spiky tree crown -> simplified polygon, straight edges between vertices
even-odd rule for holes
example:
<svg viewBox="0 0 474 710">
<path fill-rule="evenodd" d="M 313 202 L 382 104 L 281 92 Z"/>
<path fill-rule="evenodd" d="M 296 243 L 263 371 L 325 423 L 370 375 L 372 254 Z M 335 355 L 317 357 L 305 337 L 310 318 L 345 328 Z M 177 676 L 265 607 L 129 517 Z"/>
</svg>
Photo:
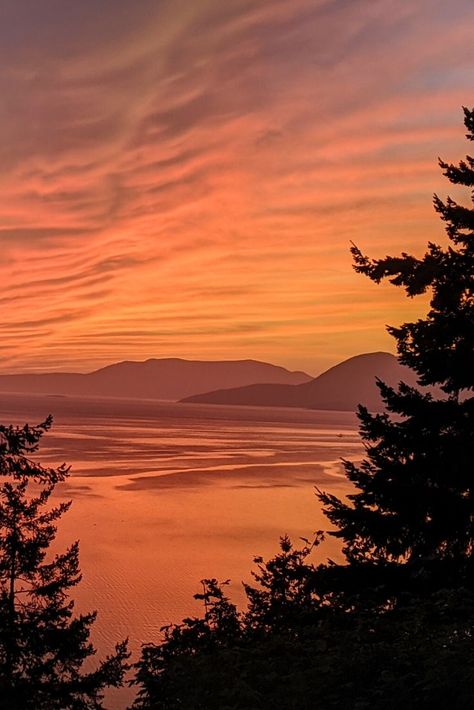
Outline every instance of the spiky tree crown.
<svg viewBox="0 0 474 710">
<path fill-rule="evenodd" d="M 0 426 L 0 703 L 12 710 L 73 710 L 101 710 L 104 687 L 121 685 L 128 655 L 125 642 L 117 645 L 115 653 L 102 662 L 96 671 L 83 672 L 83 661 L 96 652 L 89 641 L 90 628 L 95 619 L 95 613 L 74 616 L 74 604 L 68 595 L 80 580 L 78 542 L 74 543 L 64 552 L 52 556 L 49 549 L 56 536 L 56 523 L 71 505 L 66 501 L 51 506 L 50 500 L 56 486 L 68 476 L 69 470 L 65 465 L 54 468 L 44 467 L 33 458 L 42 436 L 51 427 L 52 418 L 35 427 Z"/>
<path fill-rule="evenodd" d="M 445 222 L 450 244 L 444 248 L 430 241 L 426 255 L 419 259 L 407 254 L 375 260 L 368 259 L 355 245 L 352 249 L 355 269 L 378 283 L 385 278 L 412 297 L 430 290 L 430 306 L 426 318 L 387 329 L 396 340 L 399 360 L 417 373 L 419 385 L 437 385 L 447 396 L 441 397 L 401 384 L 397 389 L 378 382 L 387 411 L 371 415 L 364 406 L 358 409 L 367 456 L 361 465 L 345 462 L 346 474 L 358 492 L 349 495 L 349 504 L 329 494 L 320 494 L 327 515 L 337 528 L 333 534 L 343 539 L 346 558 L 351 565 L 371 566 L 371 580 L 377 579 L 377 584 L 391 586 L 393 566 L 405 576 L 430 577 L 432 585 L 447 583 L 446 575 L 452 575 L 453 583 L 473 583 L 472 556 L 474 544 L 474 399 L 471 395 L 474 382 L 474 209 L 462 206 L 449 197 L 444 202 L 435 194 L 434 207 Z M 453 184 L 474 187 L 474 159 L 469 156 L 457 165 L 439 161 L 444 174 Z M 474 141 L 474 110 L 464 109 L 467 138 Z M 438 575 L 432 570 L 441 566 L 444 571 Z M 374 566 L 380 571 L 380 576 L 373 575 Z"/>
</svg>

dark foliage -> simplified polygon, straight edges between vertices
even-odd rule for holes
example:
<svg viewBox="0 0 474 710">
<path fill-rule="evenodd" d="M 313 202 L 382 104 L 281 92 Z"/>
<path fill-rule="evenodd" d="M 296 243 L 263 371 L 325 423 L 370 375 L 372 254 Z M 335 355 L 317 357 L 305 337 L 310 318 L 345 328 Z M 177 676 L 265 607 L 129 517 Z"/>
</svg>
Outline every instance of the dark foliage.
<svg viewBox="0 0 474 710">
<path fill-rule="evenodd" d="M 319 496 L 343 546 L 344 564 L 326 563 L 315 567 L 309 556 L 316 541 L 295 550 L 287 538 L 281 539 L 281 551 L 268 563 L 256 557 L 255 586 L 246 586 L 248 612 L 238 613 L 215 580 L 204 582 L 204 616 L 166 628 L 161 644 L 145 646 L 137 668 L 138 697 L 133 710 L 255 710 L 269 708 L 291 710 L 465 710 L 474 707 L 474 475 L 474 369 L 474 210 L 435 197 L 435 207 L 446 224 L 450 244 L 444 248 L 431 242 L 422 259 L 407 254 L 371 261 L 354 245 L 355 269 L 377 282 L 387 278 L 411 297 L 430 291 L 431 299 L 427 317 L 389 330 L 396 339 L 400 361 L 417 372 L 420 385 L 435 385 L 446 394 L 440 398 L 402 383 L 396 389 L 379 382 L 386 412 L 372 415 L 364 406 L 359 409 L 360 428 L 367 455 L 361 464 L 345 462 L 346 473 L 354 488 L 348 502 L 319 491 Z M 474 160 L 468 157 L 457 166 L 439 162 L 450 182 L 468 187 L 474 186 Z M 474 111 L 464 110 L 468 138 L 474 140 Z"/>
<path fill-rule="evenodd" d="M 49 504 L 56 484 L 68 477 L 68 468 L 63 465 L 56 469 L 44 467 L 31 458 L 37 450 L 40 438 L 52 426 L 49 418 L 37 427 L 0 427 L 0 706 L 9 710 L 101 709 L 104 687 L 121 685 L 128 655 L 125 642 L 118 644 L 114 653 L 101 663 L 95 671 L 82 672 L 82 662 L 96 652 L 89 641 L 90 628 L 95 618 L 95 613 L 75 616 L 68 592 L 80 581 L 78 542 L 62 553 L 47 555 L 55 538 L 57 520 L 68 510 L 70 503 Z"/>
<path fill-rule="evenodd" d="M 444 248 L 430 242 L 426 255 L 419 259 L 406 254 L 374 261 L 368 259 L 354 246 L 355 269 L 377 282 L 387 278 L 412 296 L 431 291 L 430 308 L 426 318 L 388 330 L 396 339 L 400 361 L 417 372 L 420 385 L 437 385 L 446 393 L 445 398 L 437 398 L 401 383 L 397 389 L 378 382 L 387 412 L 375 415 L 360 407 L 361 434 L 366 444 L 366 459 L 359 465 L 345 462 L 347 476 L 356 488 L 348 504 L 327 493 L 320 495 L 327 515 L 338 530 L 333 534 L 342 539 L 349 569 L 335 571 L 341 578 L 337 583 L 334 577 L 330 583 L 356 588 L 377 587 L 380 602 L 403 591 L 428 592 L 446 586 L 474 586 L 473 552 L 474 538 L 474 396 L 474 209 L 463 207 L 448 197 L 445 203 L 435 195 L 435 208 L 446 223 L 450 244 Z M 468 157 L 457 166 L 440 161 L 442 169 L 451 182 L 469 187 L 474 186 L 474 160 Z M 473 112 L 465 110 L 465 122 L 472 140 Z"/>
<path fill-rule="evenodd" d="M 162 644 L 144 646 L 135 681 L 140 685 L 139 697 L 133 706 L 134 710 L 329 710 L 451 710 L 466 710 L 472 706 L 474 674 L 474 596 L 466 590 L 443 591 L 424 599 L 407 596 L 402 604 L 383 613 L 368 611 L 346 612 L 337 606 L 328 605 L 308 590 L 308 581 L 317 570 L 307 562 L 308 546 L 298 551 L 290 547 L 286 538 L 281 541 L 281 552 L 266 563 L 258 562 L 257 585 L 249 596 L 251 614 L 239 614 L 214 579 L 204 582 L 205 593 L 197 596 L 205 601 L 204 615 L 164 629 L 165 635 Z M 303 560 L 308 575 L 293 574 Z M 286 599 L 282 614 L 281 599 Z"/>
<path fill-rule="evenodd" d="M 254 562 L 257 566 L 257 571 L 251 572 L 258 586 L 244 585 L 249 607 L 245 616 L 245 627 L 260 632 L 277 631 L 293 634 L 313 620 L 315 610 L 320 608 L 321 598 L 315 590 L 313 582 L 314 568 L 309 562 L 309 557 L 314 548 L 324 539 L 322 533 L 318 533 L 312 542 L 305 540 L 302 548 L 294 548 L 289 538 L 285 535 L 280 541 L 280 553 L 265 564 L 262 557 L 255 557 Z"/>
</svg>

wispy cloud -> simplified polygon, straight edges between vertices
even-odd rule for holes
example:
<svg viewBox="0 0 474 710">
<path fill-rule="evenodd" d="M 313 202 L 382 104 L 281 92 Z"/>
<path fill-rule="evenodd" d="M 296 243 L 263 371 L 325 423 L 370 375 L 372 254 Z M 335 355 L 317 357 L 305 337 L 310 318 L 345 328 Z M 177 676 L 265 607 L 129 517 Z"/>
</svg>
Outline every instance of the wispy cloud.
<svg viewBox="0 0 474 710">
<path fill-rule="evenodd" d="M 306 0 L 170 2 L 114 0 L 74 2 L 4 0 L 0 12 L 0 131 L 0 244 L 1 366 L 4 371 L 43 369 L 87 369 L 118 359 L 173 355 L 187 357 L 257 357 L 315 371 L 349 354 L 392 346 L 383 325 L 416 315 L 420 307 L 392 290 L 366 283 L 351 272 L 348 244 L 351 239 L 372 253 L 422 248 L 427 239 L 444 238 L 430 205 L 430 193 L 447 190 L 435 163 L 437 154 L 454 159 L 465 151 L 460 106 L 472 103 L 473 28 L 474 8 L 470 0 L 428 0 L 402 4 L 394 0 Z"/>
</svg>

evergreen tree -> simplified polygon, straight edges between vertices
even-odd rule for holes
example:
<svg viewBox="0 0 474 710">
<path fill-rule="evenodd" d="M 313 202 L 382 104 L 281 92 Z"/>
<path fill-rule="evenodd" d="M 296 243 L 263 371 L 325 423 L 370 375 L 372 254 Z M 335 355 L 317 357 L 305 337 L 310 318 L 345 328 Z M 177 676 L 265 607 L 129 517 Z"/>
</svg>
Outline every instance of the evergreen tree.
<svg viewBox="0 0 474 710">
<path fill-rule="evenodd" d="M 373 414 L 361 406 L 358 413 L 367 456 L 360 465 L 345 461 L 346 474 L 356 489 L 347 503 L 328 493 L 319 494 L 327 515 L 337 528 L 332 534 L 342 539 L 348 566 L 329 568 L 331 585 L 339 574 L 344 590 L 362 591 L 365 587 L 379 590 L 382 602 L 404 590 L 430 591 L 440 587 L 473 586 L 474 506 L 474 312 L 474 209 L 462 206 L 449 197 L 444 202 L 435 194 L 433 206 L 447 224 L 448 246 L 429 243 L 427 252 L 421 259 L 407 254 L 375 260 L 368 259 L 355 245 L 352 249 L 356 270 L 378 283 L 387 278 L 396 286 L 402 286 L 410 297 L 430 291 L 430 308 L 426 318 L 387 329 L 397 342 L 399 361 L 417 372 L 419 385 L 436 385 L 446 396 L 437 396 L 401 383 L 396 389 L 378 382 L 386 409 L 385 413 Z M 456 165 L 439 161 L 444 174 L 453 184 L 474 188 L 474 159 L 470 156 Z M 474 111 L 464 109 L 468 140 L 474 140 Z"/>
<path fill-rule="evenodd" d="M 337 604 L 328 604 L 311 591 L 311 582 L 316 570 L 308 559 L 313 545 L 307 543 L 299 550 L 283 537 L 278 554 L 268 561 L 256 557 L 255 587 L 245 586 L 248 603 L 248 613 L 239 614 L 214 580 L 204 580 L 204 592 L 194 597 L 204 602 L 203 616 L 165 627 L 162 643 L 144 645 L 134 681 L 139 687 L 138 697 L 130 710 L 274 710 L 353 710 L 357 708 L 368 710 L 465 710 L 471 706 L 474 677 L 474 594 L 465 590 L 443 590 L 422 600 L 410 597 L 405 604 L 390 609 L 347 612 Z"/>
<path fill-rule="evenodd" d="M 143 644 L 140 661 L 135 666 L 137 670 L 134 683 L 140 686 L 139 692 L 131 710 L 170 709 L 176 707 L 194 708 L 192 707 L 214 708 L 228 688 L 228 676 L 219 668 L 215 667 L 216 675 L 211 678 L 209 672 L 209 660 L 230 648 L 239 640 L 242 630 L 241 620 L 236 608 L 225 595 L 222 586 L 228 585 L 228 581 L 219 584 L 216 579 L 206 579 L 201 581 L 203 588 L 202 593 L 195 594 L 194 598 L 203 602 L 204 610 L 203 616 L 186 618 L 179 624 L 171 624 L 162 628 L 163 640 L 160 644 Z"/>
<path fill-rule="evenodd" d="M 386 277 L 413 297 L 431 290 L 430 309 L 426 318 L 388 330 L 396 339 L 400 361 L 416 371 L 420 387 L 434 385 L 441 396 L 401 383 L 396 389 L 378 382 L 387 409 L 377 415 L 360 406 L 361 433 L 366 445 L 366 459 L 359 465 L 346 461 L 346 473 L 356 489 L 347 502 L 327 493 L 320 493 L 326 513 L 337 529 L 331 533 L 342 539 L 346 563 L 314 566 L 309 560 L 311 542 L 298 551 L 285 536 L 281 541 L 281 552 L 268 562 L 256 557 L 255 587 L 245 584 L 248 612 L 239 615 L 216 585 L 205 587 L 205 616 L 166 628 L 162 644 L 144 646 L 135 681 L 140 688 L 134 710 L 210 710 L 264 708 L 311 710 L 395 709 L 418 710 L 464 710 L 472 705 L 474 674 L 474 394 L 474 210 L 460 206 L 449 197 L 445 203 L 435 196 L 435 208 L 446 222 L 450 243 L 444 248 L 431 242 L 423 258 L 404 255 L 371 261 L 354 245 L 355 270 L 378 282 Z M 456 166 L 439 161 L 444 173 L 453 184 L 474 188 L 474 159 L 469 157 Z M 474 111 L 464 110 L 469 139 L 474 140 Z"/>
<path fill-rule="evenodd" d="M 312 541 L 303 538 L 303 547 L 294 547 L 289 537 L 285 535 L 280 540 L 280 551 L 271 559 L 265 562 L 261 556 L 254 557 L 254 562 L 257 566 L 257 571 L 252 571 L 252 576 L 258 585 L 243 584 L 248 602 L 248 608 L 245 617 L 246 628 L 256 631 L 284 632 L 294 634 L 312 619 L 320 607 L 320 597 L 316 594 L 311 581 L 314 574 L 314 567 L 309 561 L 312 552 L 323 540 L 323 534 L 318 531 Z"/>
<path fill-rule="evenodd" d="M 48 556 L 48 551 L 55 538 L 57 521 L 71 504 L 63 502 L 50 506 L 50 499 L 56 485 L 67 478 L 69 469 L 64 465 L 56 469 L 44 467 L 31 458 L 38 448 L 40 438 L 51 426 L 52 421 L 49 417 L 43 424 L 33 427 L 0 426 L 0 525 L 0 705 L 8 710 L 101 709 L 104 687 L 121 685 L 128 655 L 125 642 L 118 644 L 114 652 L 92 672 L 82 672 L 82 662 L 96 652 L 89 641 L 90 628 L 96 613 L 74 616 L 69 592 L 80 580 L 77 542 L 64 552 Z"/>
</svg>

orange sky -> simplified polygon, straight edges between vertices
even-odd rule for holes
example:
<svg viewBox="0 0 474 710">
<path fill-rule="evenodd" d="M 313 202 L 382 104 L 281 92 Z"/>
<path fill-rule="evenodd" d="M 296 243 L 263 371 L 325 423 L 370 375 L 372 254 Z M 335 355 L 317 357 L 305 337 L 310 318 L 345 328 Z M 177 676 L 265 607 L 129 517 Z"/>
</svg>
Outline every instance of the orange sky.
<svg viewBox="0 0 474 710">
<path fill-rule="evenodd" d="M 397 288 L 377 287 L 351 271 L 350 239 L 373 257 L 404 250 L 420 252 L 428 239 L 443 240 L 443 229 L 430 204 L 433 190 L 445 195 L 449 185 L 441 176 L 435 158 L 457 159 L 467 152 L 460 106 L 474 104 L 474 3 L 470 0 L 290 0 L 169 0 L 2 0 L 0 11 L 0 181 L 1 371 L 89 370 L 116 360 L 174 356 L 205 359 L 256 358 L 316 373 L 349 355 L 394 347 L 383 326 L 421 314 L 424 303 L 408 301 Z"/>
</svg>

